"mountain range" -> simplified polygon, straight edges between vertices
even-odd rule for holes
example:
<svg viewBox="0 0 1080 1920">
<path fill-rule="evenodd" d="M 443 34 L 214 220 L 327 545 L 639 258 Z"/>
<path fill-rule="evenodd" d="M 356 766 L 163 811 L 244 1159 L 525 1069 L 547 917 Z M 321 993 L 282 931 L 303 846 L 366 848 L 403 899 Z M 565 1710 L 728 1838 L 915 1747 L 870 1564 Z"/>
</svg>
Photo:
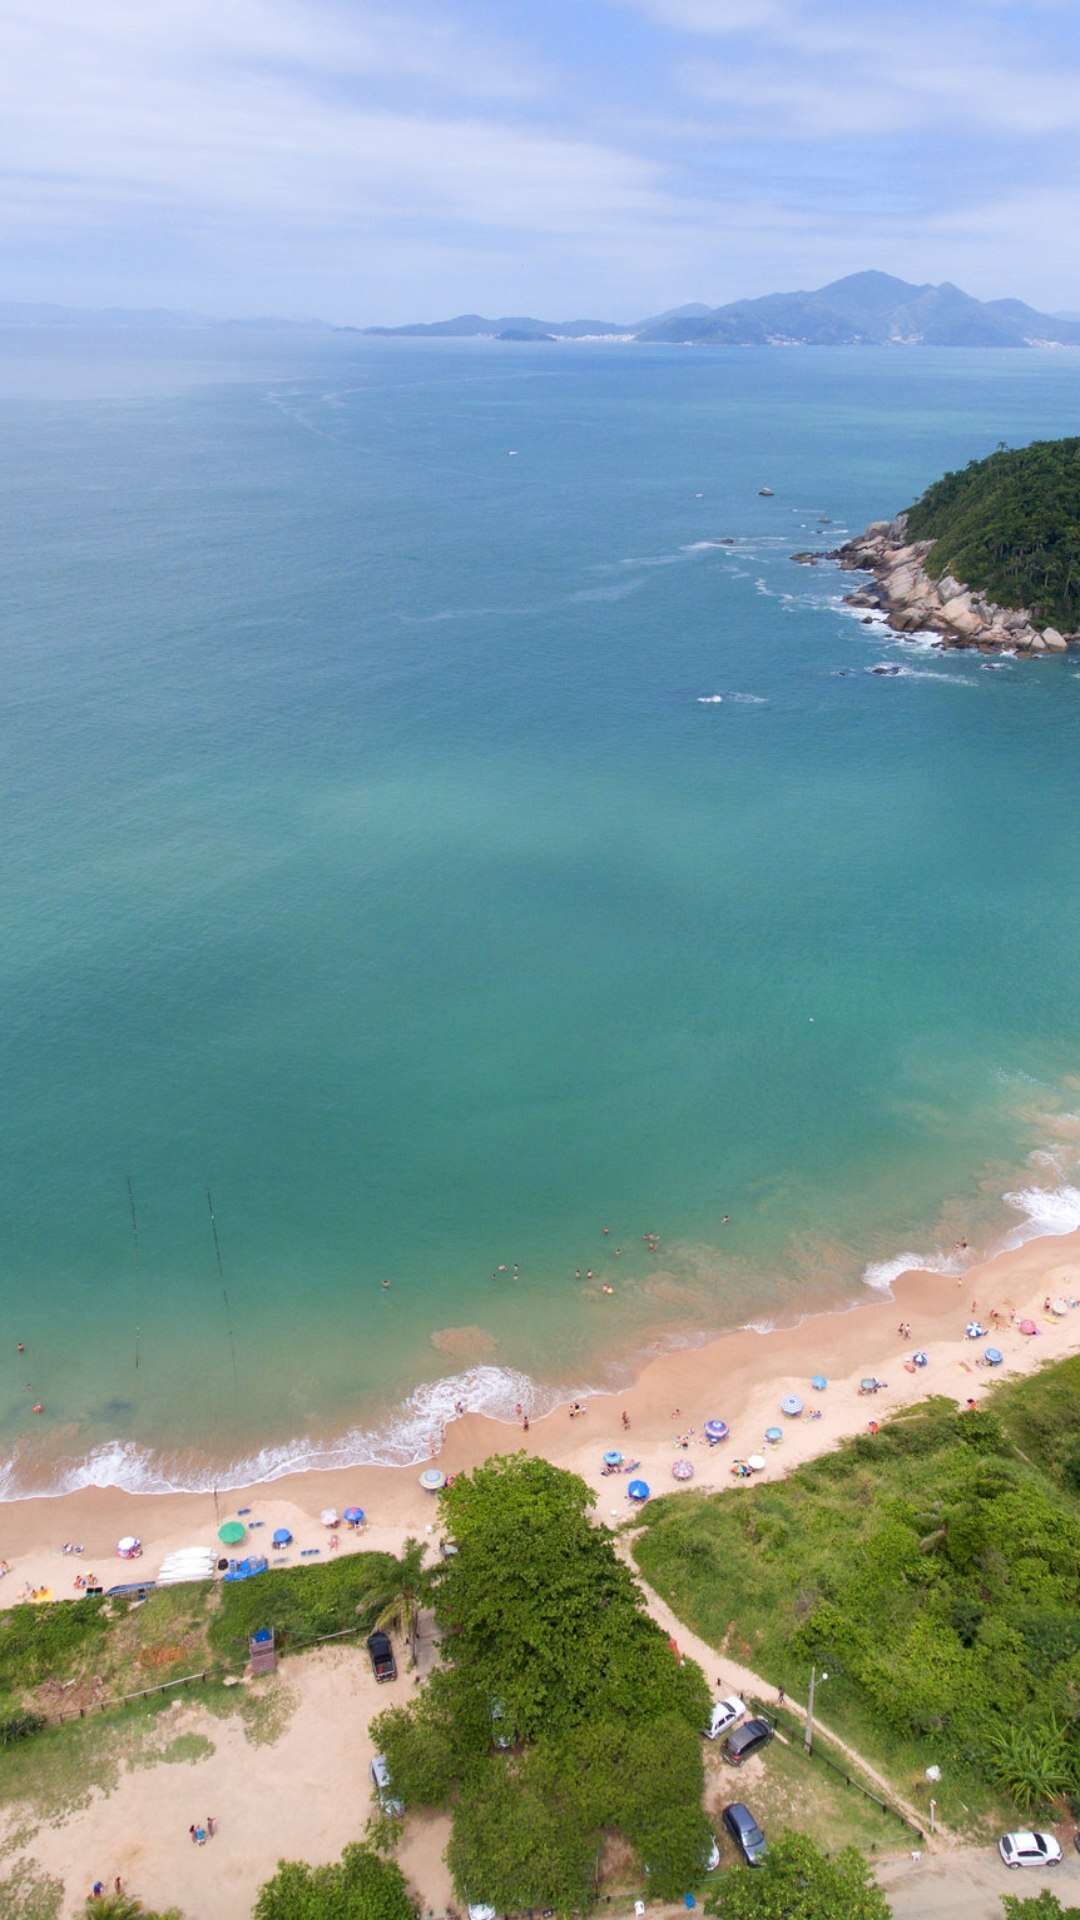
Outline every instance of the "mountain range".
<svg viewBox="0 0 1080 1920">
<path fill-rule="evenodd" d="M 1015 347 L 1080 345 L 1080 320 L 1042 313 L 1016 299 L 979 301 L 951 283 L 915 285 L 876 270 L 849 275 L 816 290 L 773 294 L 714 307 L 693 303 L 632 323 L 585 319 L 551 322 L 525 316 L 490 318 L 471 313 L 440 322 L 360 329 L 366 334 L 386 336 L 467 337 L 490 336 L 532 341 L 600 337 L 694 345 L 894 345 L 968 347 Z"/>
</svg>

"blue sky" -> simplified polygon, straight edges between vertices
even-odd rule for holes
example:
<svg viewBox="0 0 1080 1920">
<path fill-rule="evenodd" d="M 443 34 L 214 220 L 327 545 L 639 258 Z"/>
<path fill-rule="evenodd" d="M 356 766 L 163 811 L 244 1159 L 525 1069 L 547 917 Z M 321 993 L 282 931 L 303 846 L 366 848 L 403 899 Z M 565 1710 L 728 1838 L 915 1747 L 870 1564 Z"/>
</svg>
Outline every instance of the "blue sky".
<svg viewBox="0 0 1080 1920">
<path fill-rule="evenodd" d="M 910 0 L 906 7 L 851 0 L 403 0 L 392 6 L 361 0 L 0 0 L 0 142 L 5 298 L 192 307 L 225 314 L 271 311 L 359 322 L 431 318 L 462 310 L 633 319 L 668 305 L 816 284 L 869 265 L 918 280 L 951 278 L 982 297 L 1016 293 L 1043 307 L 1080 309 L 1080 7 L 1072 0 Z"/>
</svg>

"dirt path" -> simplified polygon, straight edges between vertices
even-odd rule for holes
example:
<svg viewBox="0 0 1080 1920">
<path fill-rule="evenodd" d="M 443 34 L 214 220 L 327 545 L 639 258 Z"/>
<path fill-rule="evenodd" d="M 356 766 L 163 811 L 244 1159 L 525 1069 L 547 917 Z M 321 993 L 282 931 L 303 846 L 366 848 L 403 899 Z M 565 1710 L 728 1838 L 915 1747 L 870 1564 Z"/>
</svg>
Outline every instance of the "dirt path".
<svg viewBox="0 0 1080 1920">
<path fill-rule="evenodd" d="M 768 1699 L 776 1690 L 759 1675 L 725 1654 L 720 1654 L 692 1631 L 645 1581 L 632 1559 L 628 1543 L 623 1539 L 618 1542 L 619 1554 L 631 1567 L 651 1615 L 680 1648 L 700 1664 L 709 1680 L 723 1692 L 733 1691 Z M 893 1805 L 922 1831 L 926 1832 L 926 1815 L 905 1799 L 885 1777 L 855 1749 L 836 1734 L 821 1717 L 815 1706 L 815 1728 Z M 939 1826 L 938 1833 L 921 1843 L 929 1851 L 950 1843 L 951 1835 Z M 795 1713 L 805 1715 L 805 1704 L 787 1694 L 785 1703 Z"/>
</svg>

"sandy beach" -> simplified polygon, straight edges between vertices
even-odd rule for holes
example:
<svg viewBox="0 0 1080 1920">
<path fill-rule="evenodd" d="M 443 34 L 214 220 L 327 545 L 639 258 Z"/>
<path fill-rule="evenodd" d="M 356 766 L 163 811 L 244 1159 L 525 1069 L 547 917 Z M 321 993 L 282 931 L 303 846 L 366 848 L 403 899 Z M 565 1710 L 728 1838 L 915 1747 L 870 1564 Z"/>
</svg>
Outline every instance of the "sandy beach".
<svg viewBox="0 0 1080 1920">
<path fill-rule="evenodd" d="M 731 1460 L 759 1451 L 766 1457 L 765 1477 L 776 1477 L 899 1407 L 934 1393 L 979 1398 L 995 1381 L 1080 1350 L 1080 1307 L 1058 1319 L 1044 1311 L 1044 1300 L 1080 1296 L 1080 1232 L 1042 1238 L 971 1264 L 961 1276 L 916 1270 L 901 1274 L 890 1293 L 765 1334 L 739 1330 L 699 1346 L 664 1352 L 647 1361 L 632 1384 L 615 1394 L 592 1396 L 575 1418 L 564 1405 L 523 1428 L 469 1414 L 447 1426 L 439 1464 L 448 1475 L 469 1468 L 492 1454 L 527 1449 L 582 1474 L 597 1490 L 597 1516 L 615 1523 L 628 1513 L 625 1476 L 601 1474 L 603 1450 L 619 1447 L 657 1494 L 675 1491 L 674 1461 L 689 1461 L 697 1489 L 729 1486 Z M 361 1549 L 398 1550 L 407 1535 L 434 1535 L 439 1527 L 436 1502 L 420 1488 L 417 1468 L 370 1467 L 295 1475 L 227 1494 L 133 1495 L 117 1489 L 85 1489 L 69 1495 L 12 1502 L 0 1509 L 0 1553 L 11 1569 L 0 1585 L 0 1602 L 9 1606 L 41 1587 L 57 1598 L 74 1597 L 76 1576 L 93 1572 L 106 1587 L 127 1580 L 154 1577 L 164 1556 L 180 1547 L 215 1545 L 218 1526 L 241 1511 L 253 1527 L 247 1552 L 271 1552 L 272 1529 L 287 1526 L 295 1540 L 283 1564 L 301 1564 L 304 1548 L 319 1548 L 319 1557 Z M 359 1534 L 335 1528 L 336 1549 L 318 1516 L 325 1508 L 363 1506 L 368 1522 Z M 973 1314 L 989 1327 L 1004 1362 L 995 1369 L 976 1364 L 985 1342 L 968 1341 L 963 1330 Z M 712 1415 L 729 1422 L 730 1439 L 711 1449 L 700 1430 Z M 141 1539 L 144 1552 L 135 1564 L 118 1559 L 115 1542 L 129 1533 Z M 778 1402 L 792 1392 L 807 1403 L 803 1418 L 783 1420 Z M 870 1374 L 887 1383 L 872 1399 L 860 1393 L 859 1381 Z M 915 1348 L 927 1352 L 928 1366 L 911 1372 L 904 1366 Z M 1030 1314 L 1040 1333 L 1025 1337 L 1013 1323 Z M 783 1428 L 783 1442 L 770 1448 L 762 1436 L 774 1424 Z M 815 1394 L 808 1383 L 817 1371 L 828 1377 L 828 1390 Z M 78 1558 L 61 1551 L 67 1541 L 83 1546 Z"/>
</svg>

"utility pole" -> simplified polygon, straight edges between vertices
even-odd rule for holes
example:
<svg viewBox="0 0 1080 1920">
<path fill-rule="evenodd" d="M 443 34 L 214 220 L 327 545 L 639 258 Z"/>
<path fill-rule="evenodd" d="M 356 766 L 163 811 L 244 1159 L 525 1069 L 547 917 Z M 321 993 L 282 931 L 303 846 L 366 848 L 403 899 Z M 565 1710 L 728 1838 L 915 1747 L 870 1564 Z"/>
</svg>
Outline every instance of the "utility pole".
<svg viewBox="0 0 1080 1920">
<path fill-rule="evenodd" d="M 811 1754 L 813 1739 L 813 1724 L 817 1678 L 816 1667 L 812 1667 L 809 1686 L 807 1710 L 804 1737 L 804 1744 L 807 1755 Z M 827 1673 L 822 1673 L 821 1678 L 824 1682 L 828 1677 Z"/>
</svg>

